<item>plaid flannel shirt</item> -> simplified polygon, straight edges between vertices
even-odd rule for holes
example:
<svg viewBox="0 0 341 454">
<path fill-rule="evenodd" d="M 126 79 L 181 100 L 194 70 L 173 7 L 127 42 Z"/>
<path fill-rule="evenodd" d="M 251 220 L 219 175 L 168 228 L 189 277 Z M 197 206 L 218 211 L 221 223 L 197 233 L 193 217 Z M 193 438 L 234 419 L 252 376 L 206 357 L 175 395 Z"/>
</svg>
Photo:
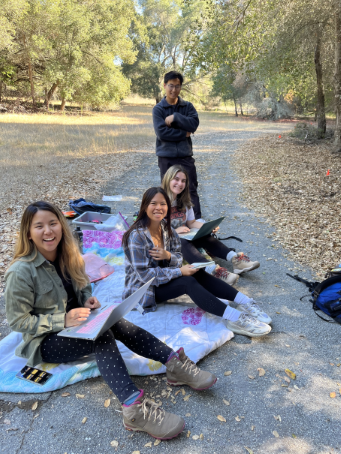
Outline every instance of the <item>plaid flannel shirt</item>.
<svg viewBox="0 0 341 454">
<path fill-rule="evenodd" d="M 172 229 L 173 236 L 169 238 L 164 222 L 161 225 L 164 245 L 164 249 L 171 253 L 171 259 L 165 262 L 166 267 L 160 267 L 160 261 L 156 261 L 150 256 L 149 252 L 154 246 L 149 230 L 140 228 L 131 232 L 128 241 L 128 246 L 123 246 L 125 254 L 125 287 L 122 297 L 124 300 L 141 287 L 152 278 L 154 278 L 153 284 L 149 288 L 140 303 L 144 308 L 146 312 L 156 311 L 155 292 L 155 287 L 166 283 L 173 279 L 183 276 L 180 270 L 182 264 L 181 243 L 178 234 Z"/>
</svg>

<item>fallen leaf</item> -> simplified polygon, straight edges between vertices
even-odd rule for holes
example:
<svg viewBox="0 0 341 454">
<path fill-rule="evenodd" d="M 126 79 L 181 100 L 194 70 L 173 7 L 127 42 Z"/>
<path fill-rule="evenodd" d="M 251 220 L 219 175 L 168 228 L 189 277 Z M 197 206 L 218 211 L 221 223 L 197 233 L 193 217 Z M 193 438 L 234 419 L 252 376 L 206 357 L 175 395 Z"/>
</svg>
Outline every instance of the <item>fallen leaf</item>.
<svg viewBox="0 0 341 454">
<path fill-rule="evenodd" d="M 85 396 L 86 395 L 80 394 L 76 394 L 76 398 L 78 398 L 83 399 Z"/>
<path fill-rule="evenodd" d="M 7 211 L 11 216 L 12 214 L 13 213 L 11 208 L 7 208 Z"/>
<path fill-rule="evenodd" d="M 140 451 L 133 451 L 132 454 L 141 454 Z"/>
<path fill-rule="evenodd" d="M 255 428 L 255 426 L 253 424 L 251 427 L 252 432 Z"/>
<path fill-rule="evenodd" d="M 32 406 L 31 408 L 33 411 L 37 409 L 38 405 L 38 401 L 36 401 Z"/>
<path fill-rule="evenodd" d="M 107 408 L 110 406 L 110 399 L 106 399 L 104 403 L 104 407 Z"/>
<path fill-rule="evenodd" d="M 202 439 L 204 439 L 204 437 L 203 433 L 201 433 L 199 438 Z"/>
<path fill-rule="evenodd" d="M 301 389 L 296 385 L 294 385 L 294 388 L 297 390 Z"/>
<path fill-rule="evenodd" d="M 230 404 L 230 402 L 224 399 L 223 398 L 224 405 L 225 403 L 228 407 Z"/>
<path fill-rule="evenodd" d="M 294 434 L 292 434 L 292 438 L 296 438 L 298 437 Z"/>
<path fill-rule="evenodd" d="M 152 442 L 149 442 L 145 444 L 144 447 L 152 447 Z"/>
<path fill-rule="evenodd" d="M 186 392 L 182 387 L 181 392 L 183 396 L 187 393 Z"/>
<path fill-rule="evenodd" d="M 278 285 L 273 285 L 276 287 L 281 287 Z"/>
<path fill-rule="evenodd" d="M 197 435 L 195 435 L 193 436 L 192 437 L 193 440 L 198 440 L 199 438 L 199 436 Z"/>
<path fill-rule="evenodd" d="M 10 420 L 6 419 L 2 422 L 4 422 L 4 424 L 9 425 L 11 424 Z"/>
<path fill-rule="evenodd" d="M 330 395 L 331 398 L 335 398 L 336 396 L 336 392 L 331 392 Z"/>
<path fill-rule="evenodd" d="M 285 369 L 285 373 L 293 380 L 297 379 L 296 378 L 296 374 L 289 369 Z"/>
<path fill-rule="evenodd" d="M 84 425 L 87 420 L 87 417 L 84 417 L 82 421 L 82 425 L 83 423 Z"/>
<path fill-rule="evenodd" d="M 114 441 L 111 441 L 110 445 L 113 447 L 118 447 L 118 441 L 116 440 L 112 440 Z"/>
<path fill-rule="evenodd" d="M 238 415 L 236 418 L 235 416 L 235 420 L 238 422 L 242 421 L 241 420 Z"/>
<path fill-rule="evenodd" d="M 189 417 L 192 415 L 190 413 L 185 413 L 187 414 L 184 416 Z"/>
<path fill-rule="evenodd" d="M 288 383 L 292 382 L 291 381 L 288 377 L 283 377 L 284 380 Z"/>
<path fill-rule="evenodd" d="M 224 376 L 228 376 L 232 374 L 232 371 L 226 371 L 225 373 L 224 371 Z"/>
<path fill-rule="evenodd" d="M 18 405 L 21 405 L 21 401 L 18 401 Z"/>
<path fill-rule="evenodd" d="M 330 363 L 331 366 L 334 366 L 334 363 Z"/>
<path fill-rule="evenodd" d="M 251 375 L 248 375 L 248 378 L 253 379 L 255 379 L 255 377 Z"/>
<path fill-rule="evenodd" d="M 338 367 L 340 367 L 341 363 L 339 363 L 335 365 Z"/>
<path fill-rule="evenodd" d="M 161 442 L 160 438 L 159 440 L 158 438 L 156 441 L 155 439 L 154 446 L 158 446 Z"/>
<path fill-rule="evenodd" d="M 265 375 L 265 370 L 263 368 L 259 368 L 257 369 L 259 373 L 259 375 L 260 377 Z"/>
<path fill-rule="evenodd" d="M 253 450 L 245 446 L 245 448 L 248 452 L 249 454 L 253 454 Z"/>
<path fill-rule="evenodd" d="M 275 437 L 278 438 L 279 438 L 279 435 L 277 431 L 276 430 L 272 432 Z"/>
<path fill-rule="evenodd" d="M 178 390 L 175 394 L 176 397 L 181 391 L 182 390 Z"/>
<path fill-rule="evenodd" d="M 187 438 L 189 438 L 191 433 L 189 429 L 187 433 Z"/>
<path fill-rule="evenodd" d="M 188 401 L 191 396 L 192 395 L 188 395 L 183 398 L 184 401 Z"/>
<path fill-rule="evenodd" d="M 226 422 L 226 419 L 221 415 L 219 415 L 218 414 L 217 419 L 222 422 Z"/>
<path fill-rule="evenodd" d="M 61 397 L 66 397 L 70 396 L 70 393 L 69 392 L 65 392 L 61 394 Z"/>
<path fill-rule="evenodd" d="M 276 312 L 276 314 L 282 314 L 280 312 Z"/>
<path fill-rule="evenodd" d="M 284 345 L 289 348 L 290 348 L 290 345 L 286 344 Z"/>
<path fill-rule="evenodd" d="M 281 418 L 279 414 L 278 416 L 274 416 L 275 420 L 277 420 L 281 422 Z"/>
</svg>

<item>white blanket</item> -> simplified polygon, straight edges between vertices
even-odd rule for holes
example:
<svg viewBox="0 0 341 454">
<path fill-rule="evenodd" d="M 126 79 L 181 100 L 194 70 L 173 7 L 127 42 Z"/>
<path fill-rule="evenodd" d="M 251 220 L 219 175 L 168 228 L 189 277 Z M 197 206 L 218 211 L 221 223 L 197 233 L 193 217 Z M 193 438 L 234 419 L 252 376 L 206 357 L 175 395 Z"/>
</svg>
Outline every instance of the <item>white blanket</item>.
<svg viewBox="0 0 341 454">
<path fill-rule="evenodd" d="M 184 347 L 186 353 L 195 363 L 206 355 L 233 337 L 233 333 L 226 329 L 220 318 L 211 315 L 194 306 L 188 307 L 175 304 L 163 304 L 158 306 L 158 311 L 141 316 L 136 310 L 127 315 L 127 319 L 149 331 L 174 349 Z M 38 393 L 56 390 L 85 379 L 99 376 L 100 374 L 94 359 L 89 357 L 81 361 L 65 364 L 54 364 L 44 363 L 38 367 L 53 374 L 52 378 L 43 386 L 38 385 L 16 378 L 16 374 L 26 364 L 26 360 L 15 356 L 14 351 L 21 341 L 21 333 L 12 333 L 0 342 L 0 392 L 31 393 Z M 128 369 L 130 375 L 147 375 L 165 373 L 165 367 L 160 363 L 136 355 L 118 341 L 118 345 Z"/>
</svg>

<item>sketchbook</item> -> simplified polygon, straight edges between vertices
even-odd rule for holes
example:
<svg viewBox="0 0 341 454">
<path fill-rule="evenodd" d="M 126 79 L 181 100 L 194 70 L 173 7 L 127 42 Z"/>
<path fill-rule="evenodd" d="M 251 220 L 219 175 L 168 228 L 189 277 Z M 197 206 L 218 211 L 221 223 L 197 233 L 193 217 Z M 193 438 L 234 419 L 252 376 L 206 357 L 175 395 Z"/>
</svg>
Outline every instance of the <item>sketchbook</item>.
<svg viewBox="0 0 341 454">
<path fill-rule="evenodd" d="M 200 229 L 192 228 L 189 233 L 183 234 L 178 235 L 181 239 L 185 239 L 189 241 L 193 241 L 205 236 L 209 235 L 216 227 L 218 227 L 225 217 L 222 217 L 215 220 L 204 223 Z"/>
<path fill-rule="evenodd" d="M 91 340 L 94 341 L 102 334 L 109 329 L 138 305 L 141 299 L 147 291 L 154 279 L 154 277 L 117 306 L 110 304 L 106 304 L 99 308 L 92 311 L 87 320 L 80 325 L 66 328 L 57 334 L 59 336 L 83 339 Z"/>
<path fill-rule="evenodd" d="M 214 261 L 211 261 L 207 262 L 196 262 L 191 264 L 191 266 L 197 269 L 204 268 L 211 265 L 215 264 L 215 262 Z"/>
</svg>

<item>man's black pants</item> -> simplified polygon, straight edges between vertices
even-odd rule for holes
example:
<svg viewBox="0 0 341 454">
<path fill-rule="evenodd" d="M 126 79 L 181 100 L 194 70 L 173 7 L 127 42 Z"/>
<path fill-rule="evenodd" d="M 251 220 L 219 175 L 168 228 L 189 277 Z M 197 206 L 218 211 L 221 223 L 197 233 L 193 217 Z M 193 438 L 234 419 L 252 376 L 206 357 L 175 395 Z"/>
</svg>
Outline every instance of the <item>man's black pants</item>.
<svg viewBox="0 0 341 454">
<path fill-rule="evenodd" d="M 164 175 L 169 168 L 174 165 L 180 165 L 184 167 L 187 172 L 189 176 L 189 188 L 195 216 L 196 220 L 201 218 L 201 211 L 199 197 L 197 193 L 197 189 L 198 185 L 196 168 L 195 165 L 195 161 L 193 157 L 176 158 L 168 157 L 158 157 L 158 165 L 160 169 L 161 182 L 164 176 Z"/>
</svg>

